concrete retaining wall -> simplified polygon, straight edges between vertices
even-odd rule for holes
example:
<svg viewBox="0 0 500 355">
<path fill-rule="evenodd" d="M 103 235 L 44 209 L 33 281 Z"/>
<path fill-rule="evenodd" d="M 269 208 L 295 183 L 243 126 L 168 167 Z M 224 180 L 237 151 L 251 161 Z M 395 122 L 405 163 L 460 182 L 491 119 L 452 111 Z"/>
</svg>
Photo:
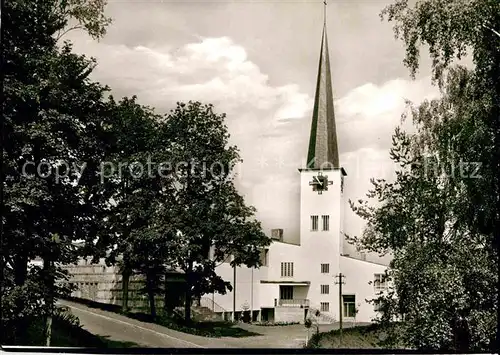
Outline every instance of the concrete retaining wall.
<svg viewBox="0 0 500 355">
<path fill-rule="evenodd" d="M 113 266 L 109 267 L 105 265 L 104 260 L 102 260 L 97 264 L 90 264 L 83 259 L 76 265 L 66 265 L 61 267 L 69 272 L 69 283 L 76 286 L 76 290 L 72 292 L 71 296 L 77 298 L 83 299 L 106 304 L 111 304 L 121 306 L 123 297 L 122 286 L 122 276 L 119 272 L 118 267 Z M 128 305 L 131 310 L 137 310 L 149 312 L 149 303 L 147 295 L 141 291 L 145 286 L 143 276 L 130 276 L 129 284 L 128 301 Z M 164 300 L 163 296 L 156 296 L 156 305 L 157 309 L 163 308 Z"/>
<path fill-rule="evenodd" d="M 297 322 L 304 323 L 305 312 L 305 308 L 293 307 L 275 307 L 274 322 Z"/>
</svg>

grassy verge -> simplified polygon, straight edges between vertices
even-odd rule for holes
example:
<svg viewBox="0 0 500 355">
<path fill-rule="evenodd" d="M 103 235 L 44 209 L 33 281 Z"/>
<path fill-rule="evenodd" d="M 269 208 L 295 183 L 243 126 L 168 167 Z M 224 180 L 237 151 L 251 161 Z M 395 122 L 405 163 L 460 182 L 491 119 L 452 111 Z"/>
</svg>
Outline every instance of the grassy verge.
<svg viewBox="0 0 500 355">
<path fill-rule="evenodd" d="M 261 335 L 238 327 L 233 323 L 225 321 L 193 321 L 187 325 L 183 318 L 176 316 L 168 316 L 160 314 L 154 319 L 152 319 L 151 315 L 143 312 L 129 312 L 125 314 L 122 311 L 120 306 L 94 302 L 89 300 L 77 299 L 72 298 L 68 301 L 84 304 L 89 307 L 124 315 L 131 318 L 144 322 L 154 323 L 168 328 L 174 330 L 190 334 L 208 337 L 212 337 L 216 338 L 221 337 L 245 337 Z"/>
<path fill-rule="evenodd" d="M 138 343 L 113 341 L 104 337 L 94 335 L 79 326 L 72 321 L 63 317 L 54 317 L 52 325 L 52 329 L 51 346 L 58 347 L 114 348 L 124 348 L 139 347 Z M 25 336 L 14 344 L 4 344 L 7 345 L 32 346 L 45 346 L 45 338 L 44 334 L 45 318 L 36 318 L 31 320 Z"/>
<path fill-rule="evenodd" d="M 360 326 L 344 329 L 341 337 L 338 329 L 313 335 L 308 343 L 307 348 L 320 348 L 333 349 L 344 348 L 367 349 L 380 349 L 387 348 L 383 341 L 385 337 L 385 331 L 375 324 L 367 326 Z"/>
</svg>

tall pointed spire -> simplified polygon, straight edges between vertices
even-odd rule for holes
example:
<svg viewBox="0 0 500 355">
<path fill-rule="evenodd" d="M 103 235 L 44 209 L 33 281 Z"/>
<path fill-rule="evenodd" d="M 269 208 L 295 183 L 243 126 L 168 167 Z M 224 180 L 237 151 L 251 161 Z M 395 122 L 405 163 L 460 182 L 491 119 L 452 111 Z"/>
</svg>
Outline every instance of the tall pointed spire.
<svg viewBox="0 0 500 355">
<path fill-rule="evenodd" d="M 326 25 L 326 1 L 324 1 L 325 8 L 324 19 L 324 23 L 318 72 L 313 114 L 311 128 L 307 162 L 308 164 L 307 168 L 339 168 L 339 161 L 335 121 L 331 75 L 328 49 Z"/>
<path fill-rule="evenodd" d="M 326 15 L 327 5 L 327 1 L 325 0 L 323 1 L 324 7 L 324 24 L 326 27 Z"/>
</svg>

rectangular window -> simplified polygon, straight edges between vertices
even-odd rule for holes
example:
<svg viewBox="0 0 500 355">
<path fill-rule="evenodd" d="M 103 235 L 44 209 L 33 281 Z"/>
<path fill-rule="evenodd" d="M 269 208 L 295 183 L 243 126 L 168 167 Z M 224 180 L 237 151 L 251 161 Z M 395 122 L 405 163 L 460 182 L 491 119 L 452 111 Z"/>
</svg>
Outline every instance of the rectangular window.
<svg viewBox="0 0 500 355">
<path fill-rule="evenodd" d="M 321 273 L 329 273 L 329 264 L 321 264 Z"/>
<path fill-rule="evenodd" d="M 329 229 L 329 215 L 323 215 L 322 217 L 323 231 L 328 231 Z"/>
<path fill-rule="evenodd" d="M 280 286 L 280 299 L 288 300 L 292 300 L 293 298 L 293 286 Z"/>
<path fill-rule="evenodd" d="M 321 285 L 321 294 L 329 294 L 329 285 Z"/>
<path fill-rule="evenodd" d="M 355 299 L 355 295 L 344 295 L 342 296 L 343 300 L 343 317 L 350 318 L 351 318 L 355 317 L 356 311 Z"/>
<path fill-rule="evenodd" d="M 311 231 L 318 231 L 318 223 L 319 217 L 316 215 L 312 216 L 311 217 Z"/>
<path fill-rule="evenodd" d="M 384 274 L 374 274 L 374 287 L 375 291 L 382 291 L 386 289 L 387 289 L 387 281 Z"/>
<path fill-rule="evenodd" d="M 321 302 L 320 305 L 320 311 L 323 312 L 329 312 L 329 303 L 327 302 Z"/>
<path fill-rule="evenodd" d="M 293 262 L 282 262 L 281 265 L 281 277 L 293 277 Z"/>
</svg>

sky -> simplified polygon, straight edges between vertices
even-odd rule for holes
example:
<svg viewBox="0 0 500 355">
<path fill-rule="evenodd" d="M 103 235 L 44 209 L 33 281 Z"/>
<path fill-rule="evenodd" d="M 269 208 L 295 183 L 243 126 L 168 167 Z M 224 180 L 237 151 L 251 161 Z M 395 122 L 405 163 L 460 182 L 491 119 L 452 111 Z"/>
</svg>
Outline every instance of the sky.
<svg viewBox="0 0 500 355">
<path fill-rule="evenodd" d="M 298 240 L 299 192 L 299 168 L 304 167 L 308 144 L 323 22 L 323 0 L 283 1 L 165 1 L 109 0 L 105 13 L 113 19 L 105 37 L 97 43 L 81 32 L 71 32 L 65 37 L 73 42 L 75 51 L 96 57 L 98 64 L 92 78 L 110 86 L 115 97 L 137 95 L 140 103 L 154 107 L 158 113 L 168 113 L 180 101 L 196 100 L 214 104 L 216 112 L 225 113 L 232 143 L 239 147 L 243 162 L 238 168 L 237 186 L 249 204 L 257 208 L 257 216 L 268 234 L 271 228 L 283 228 L 286 240 Z M 347 172 L 345 183 L 345 198 L 354 200 L 363 199 L 370 187 L 369 178 L 391 178 L 395 169 L 389 158 L 392 133 L 401 120 L 405 98 L 417 103 L 438 96 L 439 90 L 431 85 L 429 61 L 424 51 L 420 70 L 413 81 L 403 63 L 404 45 L 394 38 L 391 23 L 381 21 L 379 13 L 392 0 L 329 0 L 327 8 L 327 25 L 338 138 L 341 164 Z M 360 235 L 364 224 L 345 204 L 344 232 L 351 235 Z"/>
</svg>

